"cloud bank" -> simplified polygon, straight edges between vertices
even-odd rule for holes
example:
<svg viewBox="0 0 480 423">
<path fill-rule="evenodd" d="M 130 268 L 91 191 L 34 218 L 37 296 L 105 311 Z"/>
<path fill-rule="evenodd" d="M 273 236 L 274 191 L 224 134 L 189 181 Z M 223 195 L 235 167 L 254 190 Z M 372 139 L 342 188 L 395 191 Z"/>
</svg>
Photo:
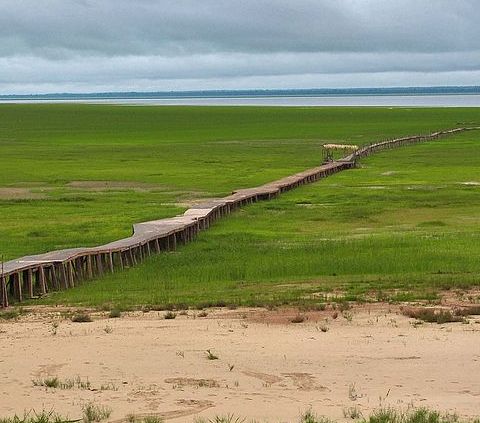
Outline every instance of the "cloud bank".
<svg viewBox="0 0 480 423">
<path fill-rule="evenodd" d="M 478 85 L 480 73 L 480 3 L 476 0 L 208 0 L 3 0 L 0 4 L 0 94 L 19 93 L 217 89 L 445 85 Z"/>
</svg>

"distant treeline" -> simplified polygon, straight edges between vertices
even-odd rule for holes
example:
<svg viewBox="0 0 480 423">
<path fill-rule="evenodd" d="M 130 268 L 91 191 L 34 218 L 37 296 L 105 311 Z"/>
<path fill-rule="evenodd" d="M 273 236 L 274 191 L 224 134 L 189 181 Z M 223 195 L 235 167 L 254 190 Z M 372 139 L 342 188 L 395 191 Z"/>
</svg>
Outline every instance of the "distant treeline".
<svg viewBox="0 0 480 423">
<path fill-rule="evenodd" d="M 178 98 L 204 98 L 255 97 L 316 96 L 341 96 L 392 95 L 436 95 L 467 94 L 480 94 L 480 86 L 439 86 L 437 87 L 397 87 L 375 88 L 331 88 L 311 89 L 277 89 L 255 90 L 214 90 L 192 91 L 136 92 L 114 92 L 92 93 L 63 93 L 41 94 L 15 95 L 0 95 L 0 99 L 7 100 L 66 100 L 99 99 L 145 99 Z"/>
</svg>

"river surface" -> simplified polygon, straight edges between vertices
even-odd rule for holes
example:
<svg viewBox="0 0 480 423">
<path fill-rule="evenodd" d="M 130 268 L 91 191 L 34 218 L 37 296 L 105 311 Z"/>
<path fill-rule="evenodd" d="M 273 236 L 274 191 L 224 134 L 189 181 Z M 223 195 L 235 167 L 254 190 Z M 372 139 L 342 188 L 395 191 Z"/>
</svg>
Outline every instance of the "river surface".
<svg viewBox="0 0 480 423">
<path fill-rule="evenodd" d="M 343 96 L 339 95 L 327 96 L 263 96 L 241 97 L 196 97 L 132 98 L 87 98 L 83 99 L 73 98 L 56 99 L 0 100 L 0 103 L 75 103 L 98 104 L 141 105 L 181 105 L 204 106 L 302 106 L 306 107 L 321 106 L 364 106 L 409 107 L 480 107 L 480 94 L 451 94 L 449 95 L 359 95 Z"/>
</svg>

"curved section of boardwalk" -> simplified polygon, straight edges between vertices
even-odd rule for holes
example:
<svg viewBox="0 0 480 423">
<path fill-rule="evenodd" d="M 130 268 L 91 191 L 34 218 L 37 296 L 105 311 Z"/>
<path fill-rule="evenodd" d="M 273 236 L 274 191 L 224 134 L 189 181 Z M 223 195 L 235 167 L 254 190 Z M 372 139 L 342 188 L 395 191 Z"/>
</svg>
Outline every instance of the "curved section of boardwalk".
<svg viewBox="0 0 480 423">
<path fill-rule="evenodd" d="M 20 302 L 24 300 L 44 295 L 50 291 L 72 288 L 83 281 L 97 277 L 114 270 L 133 266 L 152 254 L 176 249 L 178 244 L 184 244 L 192 240 L 199 231 L 206 229 L 217 219 L 229 214 L 236 209 L 244 205 L 277 197 L 281 193 L 305 184 L 314 182 L 337 172 L 354 167 L 357 159 L 382 150 L 436 139 L 442 136 L 476 128 L 458 128 L 450 130 L 437 132 L 431 134 L 399 138 L 369 145 L 342 159 L 254 188 L 238 190 L 226 197 L 206 202 L 189 209 L 183 214 L 170 218 L 134 224 L 132 236 L 100 246 L 88 248 L 78 248 L 55 251 L 43 254 L 23 257 L 3 263 L 3 272 L 0 276 L 0 307 L 6 307 L 13 301 Z"/>
</svg>

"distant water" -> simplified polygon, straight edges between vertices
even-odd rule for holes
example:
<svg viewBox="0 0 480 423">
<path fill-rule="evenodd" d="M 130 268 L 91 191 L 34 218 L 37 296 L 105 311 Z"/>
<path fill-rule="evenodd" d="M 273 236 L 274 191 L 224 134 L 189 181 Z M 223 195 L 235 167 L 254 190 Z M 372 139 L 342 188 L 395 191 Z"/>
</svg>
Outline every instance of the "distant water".
<svg viewBox="0 0 480 423">
<path fill-rule="evenodd" d="M 480 94 L 450 94 L 448 95 L 358 95 L 344 96 L 340 95 L 304 96 L 264 96 L 242 97 L 197 97 L 139 98 L 109 98 L 105 99 L 93 98 L 71 99 L 67 98 L 57 99 L 7 99 L 0 99 L 0 103 L 15 103 L 19 104 L 28 103 L 73 103 L 96 104 L 141 105 L 181 105 L 204 106 L 331 106 L 359 106 L 426 107 L 480 107 Z"/>
</svg>

